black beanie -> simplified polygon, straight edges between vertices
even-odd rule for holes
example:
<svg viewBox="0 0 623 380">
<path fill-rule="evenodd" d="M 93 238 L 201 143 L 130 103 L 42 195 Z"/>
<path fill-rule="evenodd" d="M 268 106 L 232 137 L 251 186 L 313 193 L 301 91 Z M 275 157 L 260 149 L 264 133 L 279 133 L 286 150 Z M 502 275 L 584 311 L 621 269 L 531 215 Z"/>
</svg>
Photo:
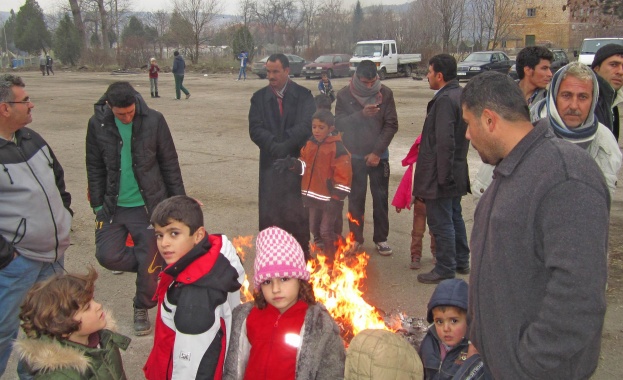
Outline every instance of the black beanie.
<svg viewBox="0 0 623 380">
<path fill-rule="evenodd" d="M 595 69 L 594 68 L 601 65 L 602 62 L 608 58 L 614 55 L 623 55 L 623 45 L 615 44 L 607 44 L 597 50 L 592 63 L 591 68 Z"/>
</svg>

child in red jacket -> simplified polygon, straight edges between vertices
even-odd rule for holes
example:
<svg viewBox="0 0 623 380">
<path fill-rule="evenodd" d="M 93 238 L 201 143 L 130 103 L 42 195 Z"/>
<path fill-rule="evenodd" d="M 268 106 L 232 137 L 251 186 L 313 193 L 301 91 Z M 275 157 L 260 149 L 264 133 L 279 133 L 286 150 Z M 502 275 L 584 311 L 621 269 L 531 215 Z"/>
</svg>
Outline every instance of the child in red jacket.
<svg viewBox="0 0 623 380">
<path fill-rule="evenodd" d="M 158 73 L 160 70 L 159 66 L 158 66 L 155 58 L 151 58 L 150 60 L 149 75 L 150 83 L 151 97 L 154 98 L 160 98 L 158 94 Z"/>
</svg>

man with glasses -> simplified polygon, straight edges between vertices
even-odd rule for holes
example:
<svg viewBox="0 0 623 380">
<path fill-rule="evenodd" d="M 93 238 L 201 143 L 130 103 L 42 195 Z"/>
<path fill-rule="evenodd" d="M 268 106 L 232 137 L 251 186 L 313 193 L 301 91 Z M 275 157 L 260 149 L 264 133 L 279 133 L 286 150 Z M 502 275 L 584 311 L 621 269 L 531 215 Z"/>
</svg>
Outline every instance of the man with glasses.
<svg viewBox="0 0 623 380">
<path fill-rule="evenodd" d="M 25 295 L 34 283 L 43 280 L 56 273 L 62 272 L 63 256 L 69 244 L 72 213 L 70 208 L 71 196 L 65 189 L 64 172 L 51 149 L 41 136 L 25 126 L 32 122 L 32 110 L 34 106 L 25 89 L 25 85 L 20 77 L 7 74 L 0 76 L 0 190 L 0 378 L 4 373 L 19 326 L 19 308 Z"/>
</svg>

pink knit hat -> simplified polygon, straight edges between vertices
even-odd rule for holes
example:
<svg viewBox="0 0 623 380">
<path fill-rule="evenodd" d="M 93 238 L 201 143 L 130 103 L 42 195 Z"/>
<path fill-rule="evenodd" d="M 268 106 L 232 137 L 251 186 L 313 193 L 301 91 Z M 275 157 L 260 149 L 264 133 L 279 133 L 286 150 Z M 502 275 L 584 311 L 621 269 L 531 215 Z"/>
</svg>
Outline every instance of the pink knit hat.
<svg viewBox="0 0 623 380">
<path fill-rule="evenodd" d="M 287 232 L 277 227 L 269 227 L 258 234 L 256 241 L 256 256 L 254 266 L 254 289 L 259 289 L 262 282 L 268 279 L 285 277 L 306 280 L 310 280 L 310 274 L 306 267 L 305 257 L 301 247 L 294 237 Z"/>
</svg>

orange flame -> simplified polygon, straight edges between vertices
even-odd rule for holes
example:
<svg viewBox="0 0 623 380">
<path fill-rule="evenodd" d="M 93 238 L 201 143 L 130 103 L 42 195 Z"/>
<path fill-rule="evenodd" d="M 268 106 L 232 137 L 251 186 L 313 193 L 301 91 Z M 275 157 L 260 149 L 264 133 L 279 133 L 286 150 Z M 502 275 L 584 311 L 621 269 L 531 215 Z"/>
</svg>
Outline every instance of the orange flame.
<svg viewBox="0 0 623 380">
<path fill-rule="evenodd" d="M 352 216 L 350 212 L 347 213 L 347 217 L 349 221 L 350 222 L 356 224 L 358 226 L 360 226 L 360 221 L 353 217 Z"/>
<path fill-rule="evenodd" d="M 237 253 L 240 258 L 241 262 L 244 264 L 247 253 L 244 248 L 251 248 L 253 236 L 251 235 L 249 236 L 239 236 L 232 239 L 232 244 L 235 248 Z M 247 302 L 253 300 L 253 296 L 248 278 L 245 272 L 245 278 L 242 285 L 241 290 L 241 302 Z"/>
<path fill-rule="evenodd" d="M 356 334 L 365 329 L 377 329 L 396 330 L 387 326 L 378 310 L 363 299 L 363 293 L 359 288 L 363 285 L 363 281 L 366 277 L 366 267 L 370 256 L 364 252 L 355 256 L 351 255 L 350 251 L 354 242 L 354 238 L 351 233 L 344 244 L 338 246 L 333 266 L 327 263 L 327 259 L 322 253 L 318 253 L 316 258 L 308 262 L 307 267 L 311 274 L 310 282 L 313 286 L 316 299 L 323 304 L 340 327 L 344 340 L 348 343 Z M 241 292 L 245 301 L 253 300 L 249 282 L 245 279 Z M 234 238 L 234 246 L 239 250 L 237 243 L 241 241 Z"/>
</svg>

